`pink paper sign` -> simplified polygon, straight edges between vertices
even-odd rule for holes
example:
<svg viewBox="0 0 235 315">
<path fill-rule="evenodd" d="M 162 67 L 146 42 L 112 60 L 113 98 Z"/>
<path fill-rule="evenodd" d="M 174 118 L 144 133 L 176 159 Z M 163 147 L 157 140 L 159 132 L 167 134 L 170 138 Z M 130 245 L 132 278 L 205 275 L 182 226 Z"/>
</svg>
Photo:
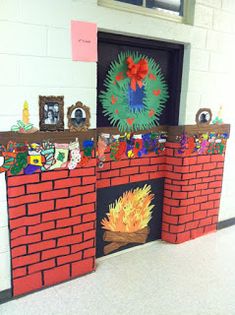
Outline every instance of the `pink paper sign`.
<svg viewBox="0 0 235 315">
<path fill-rule="evenodd" d="M 97 60 L 97 26 L 95 23 L 76 21 L 71 21 L 71 29 L 72 51 L 72 57 L 73 61 L 79 61 L 96 62 Z"/>
</svg>

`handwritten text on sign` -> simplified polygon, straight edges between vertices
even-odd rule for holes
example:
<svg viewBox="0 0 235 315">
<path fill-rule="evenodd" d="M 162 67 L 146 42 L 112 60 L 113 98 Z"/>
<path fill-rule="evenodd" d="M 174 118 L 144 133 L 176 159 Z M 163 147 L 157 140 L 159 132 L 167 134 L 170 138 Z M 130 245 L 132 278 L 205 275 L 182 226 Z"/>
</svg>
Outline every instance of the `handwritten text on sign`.
<svg viewBox="0 0 235 315">
<path fill-rule="evenodd" d="M 72 51 L 72 59 L 75 61 L 79 61 L 96 62 L 97 60 L 97 25 L 94 23 L 85 22 L 77 21 L 71 21 L 71 29 Z"/>
</svg>

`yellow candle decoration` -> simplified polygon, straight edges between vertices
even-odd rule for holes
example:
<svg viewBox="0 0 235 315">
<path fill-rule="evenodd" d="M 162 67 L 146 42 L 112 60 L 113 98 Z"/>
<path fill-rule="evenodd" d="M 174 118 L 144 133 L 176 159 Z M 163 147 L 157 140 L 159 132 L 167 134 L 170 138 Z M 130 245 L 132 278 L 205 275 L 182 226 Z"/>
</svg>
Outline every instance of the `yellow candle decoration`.
<svg viewBox="0 0 235 315">
<path fill-rule="evenodd" d="M 29 122 L 29 106 L 27 101 L 25 101 L 23 106 L 22 119 L 25 124 L 28 124 Z"/>
<path fill-rule="evenodd" d="M 218 116 L 219 119 L 222 119 L 223 115 L 223 106 L 221 105 L 219 109 Z"/>
</svg>

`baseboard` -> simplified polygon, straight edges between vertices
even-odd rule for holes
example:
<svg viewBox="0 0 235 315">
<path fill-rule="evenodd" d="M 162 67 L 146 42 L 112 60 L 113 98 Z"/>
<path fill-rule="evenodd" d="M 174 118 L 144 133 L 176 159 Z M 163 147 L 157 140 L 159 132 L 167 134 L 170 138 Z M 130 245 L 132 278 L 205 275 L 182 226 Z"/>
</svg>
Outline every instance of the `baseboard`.
<svg viewBox="0 0 235 315">
<path fill-rule="evenodd" d="M 0 293 L 0 304 L 7 302 L 11 300 L 12 300 L 12 290 L 10 289 L 6 289 L 8 290 L 5 290 L 1 292 Z"/>
<path fill-rule="evenodd" d="M 218 222 L 217 228 L 218 230 L 229 227 L 233 225 L 235 225 L 235 217 L 232 218 Z"/>
</svg>

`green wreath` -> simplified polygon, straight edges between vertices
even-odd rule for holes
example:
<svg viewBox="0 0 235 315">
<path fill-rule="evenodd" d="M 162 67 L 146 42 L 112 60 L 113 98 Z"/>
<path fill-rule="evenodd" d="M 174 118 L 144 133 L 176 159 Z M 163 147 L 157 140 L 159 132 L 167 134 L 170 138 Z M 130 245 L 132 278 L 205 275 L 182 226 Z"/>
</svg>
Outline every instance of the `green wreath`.
<svg viewBox="0 0 235 315">
<path fill-rule="evenodd" d="M 149 129 L 159 124 L 159 117 L 163 110 L 168 97 L 168 89 L 163 75 L 159 66 L 152 58 L 142 55 L 137 52 L 132 53 L 128 52 L 118 54 L 118 60 L 111 63 L 111 65 L 104 83 L 107 89 L 101 92 L 99 96 L 103 107 L 103 112 L 106 117 L 107 115 L 112 126 L 117 126 L 121 132 L 134 131 L 142 129 Z"/>
</svg>

